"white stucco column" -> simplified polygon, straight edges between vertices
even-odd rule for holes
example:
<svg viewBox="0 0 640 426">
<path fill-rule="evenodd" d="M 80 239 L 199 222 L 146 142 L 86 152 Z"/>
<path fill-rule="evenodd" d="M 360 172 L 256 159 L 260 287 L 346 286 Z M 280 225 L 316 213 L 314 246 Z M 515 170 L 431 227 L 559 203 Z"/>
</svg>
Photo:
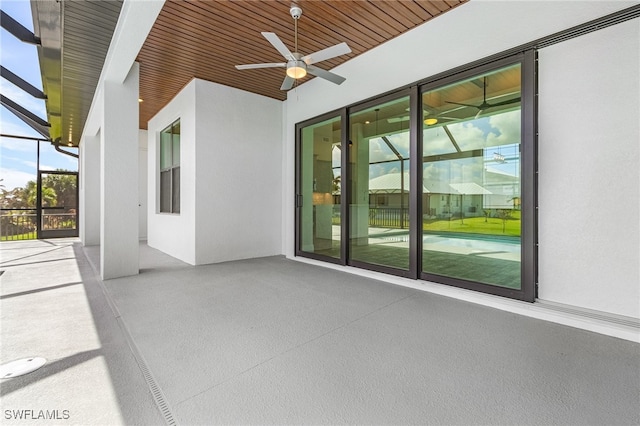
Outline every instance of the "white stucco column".
<svg viewBox="0 0 640 426">
<path fill-rule="evenodd" d="M 80 199 L 79 220 L 79 233 L 82 244 L 85 246 L 100 245 L 100 169 L 101 165 L 100 156 L 100 135 L 98 131 L 98 134 L 91 136 L 85 136 L 81 142 L 80 147 L 80 188 L 79 195 Z"/>
<path fill-rule="evenodd" d="M 104 85 L 103 112 L 100 143 L 101 155 L 100 204 L 101 211 L 100 220 L 100 237 L 101 241 L 100 260 L 100 271 L 102 279 L 107 279 L 139 274 L 138 208 L 138 126 L 139 108 L 138 104 L 139 82 L 139 64 L 135 62 L 123 82 L 105 80 Z"/>
</svg>

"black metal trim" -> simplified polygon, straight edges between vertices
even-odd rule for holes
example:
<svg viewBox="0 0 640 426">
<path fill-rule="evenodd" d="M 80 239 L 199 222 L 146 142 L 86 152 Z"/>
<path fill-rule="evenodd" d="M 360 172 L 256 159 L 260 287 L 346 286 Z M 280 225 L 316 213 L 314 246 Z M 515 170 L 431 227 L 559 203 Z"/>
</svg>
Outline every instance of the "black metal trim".
<svg viewBox="0 0 640 426">
<path fill-rule="evenodd" d="M 347 107 L 348 113 L 350 115 L 360 112 L 380 104 L 384 104 L 391 101 L 398 99 L 402 97 L 410 97 L 411 93 L 411 86 L 406 86 L 397 90 L 383 94 L 374 98 L 370 98 L 362 102 L 357 103 Z"/>
<path fill-rule="evenodd" d="M 341 259 L 339 258 L 319 254 L 312 252 L 308 252 L 300 251 L 300 253 L 295 255 L 298 257 L 302 257 L 320 261 L 334 264 L 344 266 Z"/>
<path fill-rule="evenodd" d="M 421 199 L 418 194 L 422 187 L 421 166 L 421 162 L 417 161 L 420 157 L 419 137 L 422 119 L 420 95 L 418 86 L 410 88 L 409 100 L 410 104 L 409 143 L 409 178 L 410 182 L 409 205 L 409 278 L 417 279 L 420 271 L 420 267 L 418 251 L 421 250 L 421 231 L 422 226 Z"/>
<path fill-rule="evenodd" d="M 420 277 L 421 280 L 432 282 L 484 293 L 523 301 L 532 302 L 532 300 L 528 300 L 525 293 L 521 290 L 515 290 L 504 287 L 472 281 L 451 277 L 427 273 L 423 272 Z"/>
<path fill-rule="evenodd" d="M 491 63 L 468 69 L 422 86 L 420 92 L 421 94 L 447 85 L 519 63 L 521 67 L 521 198 L 521 212 L 522 216 L 521 229 L 521 288 L 518 290 L 452 277 L 443 276 L 422 271 L 420 275 L 421 279 L 445 284 L 453 286 L 530 302 L 535 301 L 535 277 L 537 273 L 537 258 L 535 254 L 535 249 L 537 237 L 537 226 L 535 213 L 537 194 L 536 175 L 537 169 L 536 124 L 536 99 L 537 88 L 535 70 L 535 63 L 536 51 L 530 50 Z"/>
<path fill-rule="evenodd" d="M 295 160 L 294 169 L 294 192 L 293 197 L 294 201 L 293 203 L 294 225 L 294 256 L 304 256 L 300 248 L 300 226 L 301 222 L 300 217 L 300 208 L 305 200 L 302 199 L 301 188 L 301 183 L 300 181 L 302 177 L 301 171 L 302 169 L 300 147 L 299 147 L 301 140 L 300 136 L 302 127 L 304 127 L 304 123 L 299 123 L 295 125 L 294 144 L 294 156 Z"/>
<path fill-rule="evenodd" d="M 74 153 L 69 152 L 62 149 L 61 148 L 59 144 L 60 143 L 52 143 L 56 151 L 69 156 L 73 157 L 77 159 L 79 158 L 79 155 Z"/>
<path fill-rule="evenodd" d="M 29 126 L 47 139 L 50 139 L 49 128 L 52 126 L 48 122 L 37 116 L 23 107 L 5 96 L 0 94 L 0 104 L 5 107 Z"/>
<path fill-rule="evenodd" d="M 350 177 L 349 160 L 351 144 L 350 137 L 350 123 L 348 111 L 345 107 L 340 112 L 341 118 L 341 144 L 342 148 L 341 153 L 341 265 L 347 265 L 349 254 L 348 234 L 349 230 L 350 216 L 349 202 L 350 198 Z"/>
<path fill-rule="evenodd" d="M 447 74 L 437 78 L 427 79 L 424 83 L 420 83 L 421 94 L 428 91 L 464 80 L 466 79 L 511 65 L 515 64 L 522 60 L 523 56 L 523 52 L 517 52 L 507 57 L 501 56 L 500 58 L 490 62 L 484 62 L 472 68 L 469 64 L 466 66 L 456 68 L 448 72 L 441 74 Z"/>
<path fill-rule="evenodd" d="M 36 141 L 41 142 L 39 141 L 46 142 L 51 142 L 50 139 L 34 138 L 35 137 L 25 136 L 15 135 L 0 133 L 0 137 L 4 137 L 11 138 L 26 140 Z"/>
<path fill-rule="evenodd" d="M 159 213 L 163 214 L 180 215 L 180 198 L 178 201 L 178 210 L 174 212 L 174 204 L 173 200 L 174 190 L 174 182 L 173 177 L 175 169 L 180 169 L 181 165 L 174 165 L 173 156 L 173 143 L 175 134 L 180 135 L 179 133 L 174 133 L 174 127 L 181 122 L 181 117 L 176 119 L 169 125 L 159 132 L 160 136 L 159 142 L 158 173 L 158 184 L 160 187 Z M 171 184 L 169 190 L 170 207 L 168 211 L 162 211 L 162 195 L 161 188 L 162 190 L 161 181 L 163 172 L 171 172 Z M 171 166 L 163 168 L 160 159 L 162 156 L 162 134 L 165 134 L 168 129 L 171 136 Z M 182 145 L 181 140 L 179 140 L 180 144 L 180 153 L 182 153 Z M 181 193 L 179 195 L 181 198 Z"/>
<path fill-rule="evenodd" d="M 356 268 L 368 270 L 405 278 L 414 279 L 413 275 L 411 271 L 398 268 L 394 268 L 389 266 L 370 263 L 358 260 L 351 260 L 348 262 L 348 266 L 356 267 Z"/>
<path fill-rule="evenodd" d="M 537 255 L 538 231 L 537 227 L 538 191 L 537 178 L 538 168 L 537 145 L 537 51 L 531 50 L 525 52 L 522 62 L 521 95 L 521 133 L 522 137 L 521 146 L 521 233 L 521 280 L 523 295 L 523 300 L 533 302 L 536 297 L 537 272 L 538 268 Z"/>
<path fill-rule="evenodd" d="M 40 142 L 37 142 L 37 166 L 36 195 L 36 217 L 37 223 L 36 227 L 37 239 L 43 239 L 42 232 L 42 179 L 40 167 Z"/>
<path fill-rule="evenodd" d="M 417 265 L 413 255 L 412 250 L 416 250 L 415 235 L 417 228 L 415 218 L 412 218 L 412 203 L 415 203 L 415 195 L 410 193 L 409 198 L 410 225 L 409 228 L 409 267 L 407 270 L 350 259 L 348 255 L 346 259 L 346 265 L 413 279 L 417 279 Z M 345 109 L 348 120 L 346 124 L 347 130 L 350 134 L 350 116 L 379 105 L 403 98 L 409 98 L 410 109 L 416 102 L 416 89 L 409 88 L 405 88 L 395 92 L 389 93 Z M 347 208 L 351 203 L 351 170 L 348 169 L 347 176 L 348 180 L 347 191 Z M 409 126 L 410 138 L 412 138 L 412 128 L 414 117 L 410 113 L 410 122 Z M 346 232 L 347 241 L 346 245 L 350 247 L 351 243 L 351 235 Z M 410 159 L 410 185 L 414 183 L 411 180 L 411 168 L 413 163 Z M 351 140 L 349 140 L 349 147 L 351 147 Z M 343 184 L 343 197 L 345 188 Z M 351 164 L 347 161 L 347 167 Z M 350 220 L 346 224 L 351 224 Z"/>
<path fill-rule="evenodd" d="M 37 183 L 37 198 L 36 215 L 38 223 L 37 226 L 37 239 L 53 238 L 76 237 L 79 235 L 80 214 L 79 203 L 79 171 L 49 170 L 38 170 Z M 49 210 L 49 208 L 44 208 L 42 205 L 42 174 L 51 175 L 70 175 L 76 177 L 75 194 L 76 206 L 74 206 L 76 213 L 76 225 L 74 229 L 50 230 L 42 230 L 42 220 L 43 210 Z M 63 207 L 55 207 L 54 209 L 58 209 Z"/>
<path fill-rule="evenodd" d="M 32 85 L 31 84 L 3 66 L 0 65 L 0 76 L 6 79 L 15 85 L 31 95 L 36 98 L 46 100 L 47 96 L 39 89 Z"/>
<path fill-rule="evenodd" d="M 341 131 L 342 141 L 341 160 L 343 163 L 346 155 L 344 123 L 344 110 L 335 110 L 296 124 L 295 129 L 294 141 L 295 147 L 295 173 L 294 196 L 294 255 L 335 264 L 346 265 L 346 254 L 345 243 L 342 234 L 346 226 L 344 195 L 344 180 L 341 184 L 343 191 L 341 198 L 341 239 L 340 258 L 323 255 L 311 252 L 303 251 L 301 247 L 301 235 L 300 231 L 302 210 L 300 209 L 305 200 L 300 201 L 302 196 L 301 186 L 302 172 L 301 144 L 302 140 L 302 129 L 311 125 L 339 117 L 341 118 Z M 344 177 L 344 168 L 341 175 Z"/>
<path fill-rule="evenodd" d="M 26 43 L 38 45 L 41 45 L 41 39 L 5 12 L 0 10 L 0 21 L 2 28 L 3 28 L 20 40 Z"/>
</svg>

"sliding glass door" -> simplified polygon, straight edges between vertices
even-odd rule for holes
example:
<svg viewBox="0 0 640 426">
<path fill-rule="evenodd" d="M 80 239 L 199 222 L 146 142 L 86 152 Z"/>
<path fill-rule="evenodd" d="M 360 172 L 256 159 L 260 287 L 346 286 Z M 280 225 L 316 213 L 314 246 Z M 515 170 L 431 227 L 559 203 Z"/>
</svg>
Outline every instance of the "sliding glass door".
<svg viewBox="0 0 640 426">
<path fill-rule="evenodd" d="M 359 110 L 353 109 L 349 117 L 350 129 L 350 136 L 348 162 L 349 172 L 349 257 L 350 263 L 361 263 L 408 271 L 410 262 L 409 231 L 410 226 L 409 201 L 413 195 L 410 185 L 409 171 L 410 119 L 410 105 L 409 96 L 404 96 L 397 99 L 366 106 Z"/>
<path fill-rule="evenodd" d="M 428 276 L 436 275 L 515 289 L 521 289 L 521 64 L 516 64 L 501 69 L 473 76 L 442 87 L 424 91 L 422 95 L 424 118 L 422 123 L 423 139 L 423 158 L 422 225 L 423 233 L 422 272 Z"/>
<path fill-rule="evenodd" d="M 299 131 L 298 156 L 298 164 L 299 168 L 298 177 L 297 205 L 298 211 L 298 252 L 336 259 L 341 259 L 341 152 L 343 148 L 341 141 L 341 116 L 335 116 L 313 124 L 301 127 Z"/>
<path fill-rule="evenodd" d="M 531 301 L 535 298 L 536 264 L 536 230 L 535 65 L 535 52 L 530 52 L 468 69 L 405 89 L 297 125 L 296 236 L 296 255 L 425 280 Z"/>
</svg>

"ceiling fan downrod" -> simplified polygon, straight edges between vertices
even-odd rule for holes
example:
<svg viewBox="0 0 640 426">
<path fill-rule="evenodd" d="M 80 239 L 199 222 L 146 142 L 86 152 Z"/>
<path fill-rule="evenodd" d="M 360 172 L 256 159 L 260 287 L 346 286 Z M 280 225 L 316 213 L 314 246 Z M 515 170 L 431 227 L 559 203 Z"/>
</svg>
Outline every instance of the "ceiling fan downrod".
<svg viewBox="0 0 640 426">
<path fill-rule="evenodd" d="M 290 9 L 290 13 L 292 17 L 294 20 L 294 45 L 295 43 L 294 50 L 296 52 L 298 52 L 298 36 L 297 23 L 302 14 L 302 9 L 296 5 L 292 5 Z"/>
</svg>

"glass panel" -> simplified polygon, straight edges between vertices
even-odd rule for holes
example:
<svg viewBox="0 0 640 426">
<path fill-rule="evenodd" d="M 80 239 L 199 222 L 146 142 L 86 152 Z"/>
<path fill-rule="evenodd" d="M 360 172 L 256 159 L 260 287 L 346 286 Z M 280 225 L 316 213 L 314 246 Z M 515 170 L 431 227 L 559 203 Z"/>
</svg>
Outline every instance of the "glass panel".
<svg viewBox="0 0 640 426">
<path fill-rule="evenodd" d="M 160 177 L 160 212 L 171 213 L 171 190 L 172 176 L 171 170 L 161 172 Z"/>
<path fill-rule="evenodd" d="M 406 270 L 409 268 L 409 214 L 408 209 L 411 193 L 409 185 L 409 145 L 410 141 L 409 120 L 409 98 L 405 97 L 350 115 L 350 140 L 349 163 L 351 180 L 350 219 L 350 258 L 354 260 Z"/>
<path fill-rule="evenodd" d="M 71 171 L 78 172 L 79 163 L 78 158 L 68 155 L 67 155 L 55 150 L 55 146 L 51 143 L 42 141 L 40 143 L 40 169 L 49 171 L 53 170 L 60 171 Z M 70 153 L 78 154 L 78 148 L 66 146 L 61 146 L 61 149 Z"/>
<path fill-rule="evenodd" d="M 160 169 L 164 170 L 172 166 L 172 141 L 171 128 L 168 128 L 160 133 Z"/>
<path fill-rule="evenodd" d="M 72 230 L 77 228 L 77 188 L 78 178 L 76 174 L 53 173 L 41 173 L 42 182 L 41 191 L 42 219 L 42 231 L 57 230 Z"/>
<path fill-rule="evenodd" d="M 160 168 L 161 172 L 160 187 L 160 212 L 171 213 L 180 213 L 180 172 L 179 168 L 180 164 L 180 121 L 178 120 L 161 132 L 160 139 Z"/>
<path fill-rule="evenodd" d="M 172 169 L 172 213 L 180 213 L 180 167 L 176 167 Z"/>
<path fill-rule="evenodd" d="M 0 176 L 0 206 L 2 210 L 0 216 L 0 241 L 13 240 L 33 239 L 37 238 L 36 200 L 37 190 L 37 142 L 1 136 L 0 141 L 0 168 L 3 172 Z"/>
<path fill-rule="evenodd" d="M 423 220 L 423 272 L 516 289 L 521 289 L 520 153 L 521 133 L 521 115 L 520 102 L 521 72 L 519 64 L 434 90 L 423 94 L 423 179 L 422 198 Z"/>
<path fill-rule="evenodd" d="M 180 166 L 180 134 L 174 134 L 172 140 L 172 164 L 175 168 Z"/>
<path fill-rule="evenodd" d="M 341 213 L 340 209 L 341 197 L 341 122 L 339 116 L 302 129 L 302 136 L 300 148 L 301 164 L 301 172 L 300 183 L 303 202 L 300 208 L 300 246 L 302 251 L 325 255 L 336 258 L 340 258 L 341 225 Z"/>
</svg>

